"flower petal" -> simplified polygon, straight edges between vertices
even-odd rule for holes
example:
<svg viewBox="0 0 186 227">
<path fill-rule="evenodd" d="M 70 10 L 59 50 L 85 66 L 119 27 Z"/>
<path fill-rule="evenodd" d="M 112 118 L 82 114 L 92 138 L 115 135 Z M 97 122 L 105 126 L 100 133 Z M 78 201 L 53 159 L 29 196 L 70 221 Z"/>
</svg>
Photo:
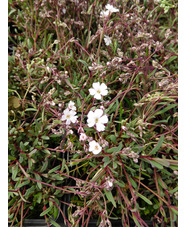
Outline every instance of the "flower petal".
<svg viewBox="0 0 186 227">
<path fill-rule="evenodd" d="M 66 120 L 66 116 L 64 115 L 62 115 L 61 119 L 62 121 Z"/>
<path fill-rule="evenodd" d="M 94 96 L 94 98 L 100 100 L 102 98 L 101 95 L 102 94 L 96 93 Z"/>
<path fill-rule="evenodd" d="M 90 88 L 89 91 L 91 95 L 95 95 L 96 94 L 96 90 L 92 88 Z"/>
<path fill-rule="evenodd" d="M 77 116 L 74 116 L 69 119 L 73 122 L 71 123 L 75 123 L 77 120 Z"/>
<path fill-rule="evenodd" d="M 92 118 L 94 116 L 94 112 L 93 111 L 89 111 L 88 115 L 87 116 L 88 118 Z"/>
<path fill-rule="evenodd" d="M 70 113 L 69 109 L 65 109 L 63 112 L 64 115 L 70 114 Z"/>
<path fill-rule="evenodd" d="M 107 115 L 103 115 L 105 116 L 102 116 L 99 120 L 100 123 L 104 124 L 108 122 L 108 118 Z"/>
<path fill-rule="evenodd" d="M 94 112 L 94 117 L 96 118 L 100 118 L 103 114 L 103 110 L 101 109 L 96 109 Z"/>
<path fill-rule="evenodd" d="M 98 82 L 94 82 L 96 83 L 92 83 L 94 84 L 92 85 L 95 90 L 98 90 L 100 87 L 100 83 Z"/>
<path fill-rule="evenodd" d="M 108 90 L 102 90 L 101 92 L 101 96 L 102 95 L 104 96 L 108 94 Z"/>
<path fill-rule="evenodd" d="M 70 119 L 67 119 L 66 122 L 67 125 L 70 125 L 71 121 Z"/>
<path fill-rule="evenodd" d="M 97 131 L 99 131 L 100 132 L 105 130 L 105 128 L 104 124 L 100 123 L 97 123 L 96 126 Z"/>
<path fill-rule="evenodd" d="M 88 127 L 93 127 L 95 125 L 95 121 L 91 120 L 88 119 L 87 122 L 88 123 Z"/>
<path fill-rule="evenodd" d="M 94 150 L 96 145 L 96 141 L 92 140 L 94 141 L 89 142 L 89 151 L 93 151 Z"/>
<path fill-rule="evenodd" d="M 108 89 L 107 88 L 106 84 L 103 83 L 100 85 L 101 89 L 102 90 Z"/>
</svg>

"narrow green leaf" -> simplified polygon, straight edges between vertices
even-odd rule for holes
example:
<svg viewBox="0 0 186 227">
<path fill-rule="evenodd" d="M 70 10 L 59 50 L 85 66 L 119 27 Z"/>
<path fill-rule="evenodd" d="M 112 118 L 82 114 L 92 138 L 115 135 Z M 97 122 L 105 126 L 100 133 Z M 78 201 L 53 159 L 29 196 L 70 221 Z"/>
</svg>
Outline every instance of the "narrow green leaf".
<svg viewBox="0 0 186 227">
<path fill-rule="evenodd" d="M 134 188 L 135 189 L 137 189 L 137 185 L 138 186 L 136 182 L 129 176 L 128 175 L 130 182 Z"/>
<path fill-rule="evenodd" d="M 120 145 L 117 147 L 113 147 L 107 150 L 108 153 L 116 153 L 120 151 L 122 149 L 123 145 L 121 142 Z"/>
<path fill-rule="evenodd" d="M 174 193 L 178 191 L 178 187 L 176 187 L 172 190 L 168 191 L 170 194 Z"/>
<path fill-rule="evenodd" d="M 60 227 L 60 225 L 53 220 L 51 218 L 50 221 L 55 227 Z"/>
<path fill-rule="evenodd" d="M 12 156 L 8 155 L 8 160 L 16 160 L 16 158 Z"/>
<path fill-rule="evenodd" d="M 51 139 L 47 136 L 44 135 L 40 137 L 44 140 L 48 140 Z"/>
<path fill-rule="evenodd" d="M 48 208 L 39 215 L 42 216 L 43 216 L 50 212 L 52 210 L 53 206 L 51 206 Z"/>
<path fill-rule="evenodd" d="M 154 160 L 152 161 L 154 161 L 161 165 L 166 166 L 164 167 L 169 167 L 170 165 L 169 160 L 168 159 L 154 158 L 150 161 Z"/>
<path fill-rule="evenodd" d="M 173 207 L 171 207 L 171 210 L 177 215 L 178 215 L 178 211 L 177 208 Z"/>
<path fill-rule="evenodd" d="M 45 171 L 47 169 L 48 165 L 48 160 L 46 160 L 43 164 L 40 170 L 41 173 Z"/>
<path fill-rule="evenodd" d="M 62 162 L 61 172 L 63 172 L 64 167 L 66 162 L 64 158 Z"/>
<path fill-rule="evenodd" d="M 116 203 L 112 194 L 111 191 L 107 191 L 105 188 L 104 191 L 108 200 L 111 202 L 112 202 L 113 205 L 116 209 Z"/>
<path fill-rule="evenodd" d="M 152 160 L 149 160 L 150 164 L 151 162 L 152 167 L 157 167 L 159 169 L 163 169 L 163 166 L 156 162 Z"/>
<path fill-rule="evenodd" d="M 27 180 L 23 182 L 24 183 L 19 184 L 17 188 L 20 188 L 30 183 L 30 180 Z"/>
<path fill-rule="evenodd" d="M 154 116 L 162 114 L 171 109 L 177 106 L 177 104 L 171 104 L 161 110 L 153 114 L 154 115 L 147 119 L 149 120 L 153 118 Z"/>
<path fill-rule="evenodd" d="M 137 220 L 134 214 L 132 214 L 134 222 L 135 222 L 138 227 L 142 227 L 141 226 Z"/>
<path fill-rule="evenodd" d="M 41 181 L 42 181 L 42 179 L 39 174 L 36 174 L 35 172 L 35 176 L 36 180 Z M 42 189 L 42 184 L 38 182 L 37 183 L 37 187 L 38 185 L 39 189 Z"/>
<path fill-rule="evenodd" d="M 12 178 L 14 181 L 16 177 L 18 172 L 18 165 L 14 165 L 12 168 Z"/>
<path fill-rule="evenodd" d="M 110 157 L 108 156 L 107 156 L 103 158 L 103 162 L 109 162 L 110 161 Z"/>
<path fill-rule="evenodd" d="M 20 147 L 23 152 L 25 149 L 25 147 L 22 141 L 20 143 Z"/>
<path fill-rule="evenodd" d="M 173 61 L 179 57 L 177 56 L 173 56 L 171 57 L 166 61 L 163 63 L 163 66 L 168 64 L 172 62 Z"/>
<path fill-rule="evenodd" d="M 51 173 L 59 169 L 60 167 L 60 165 L 57 166 L 49 171 L 48 173 Z"/>
<path fill-rule="evenodd" d="M 24 111 L 26 112 L 27 111 L 32 111 L 37 112 L 37 109 L 33 108 L 28 108 Z"/>
<path fill-rule="evenodd" d="M 156 154 L 158 150 L 159 150 L 163 143 L 164 139 L 164 135 L 162 135 L 159 140 L 157 144 L 149 154 L 150 155 Z"/>
<path fill-rule="evenodd" d="M 119 186 L 124 188 L 125 187 L 125 183 L 120 181 L 116 181 L 115 183 L 119 185 Z"/>
<path fill-rule="evenodd" d="M 110 135 L 108 138 L 115 144 L 116 144 L 117 140 L 115 135 Z"/>
<path fill-rule="evenodd" d="M 137 192 L 137 195 L 147 203 L 150 205 L 152 205 L 152 202 L 144 196 Z"/>
</svg>

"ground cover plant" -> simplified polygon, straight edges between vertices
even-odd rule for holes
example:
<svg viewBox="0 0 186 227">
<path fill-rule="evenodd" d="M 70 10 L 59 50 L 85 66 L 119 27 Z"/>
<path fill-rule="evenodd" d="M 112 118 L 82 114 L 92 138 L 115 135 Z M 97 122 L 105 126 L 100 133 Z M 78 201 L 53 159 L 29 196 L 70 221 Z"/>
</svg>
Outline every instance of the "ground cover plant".
<svg viewBox="0 0 186 227">
<path fill-rule="evenodd" d="M 148 226 L 144 220 L 151 220 L 154 226 L 177 226 L 178 212 L 178 140 L 177 136 L 178 122 L 177 96 L 178 76 L 177 53 L 177 0 L 116 0 L 110 1 L 86 0 L 9 0 L 9 87 L 8 91 L 9 125 L 9 153 L 8 157 L 9 183 L 9 226 L 24 226 L 24 219 L 43 217 L 48 225 L 58 226 L 57 217 L 61 214 L 67 226 L 87 226 L 91 219 L 97 219 L 97 226 L 112 226 L 112 220 L 121 220 L 122 226 Z M 70 200 L 64 199 L 66 195 L 70 195 Z M 66 205 L 66 211 L 61 208 Z"/>
</svg>

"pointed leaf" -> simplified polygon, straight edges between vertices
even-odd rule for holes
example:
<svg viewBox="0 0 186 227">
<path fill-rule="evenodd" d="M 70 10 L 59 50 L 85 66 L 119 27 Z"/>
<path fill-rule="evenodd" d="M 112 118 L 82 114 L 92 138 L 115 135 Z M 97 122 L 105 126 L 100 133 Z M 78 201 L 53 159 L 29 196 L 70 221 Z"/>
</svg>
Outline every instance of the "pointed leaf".
<svg viewBox="0 0 186 227">
<path fill-rule="evenodd" d="M 164 139 L 164 135 L 162 135 L 159 140 L 157 144 L 154 148 L 149 154 L 150 155 L 157 154 L 155 153 L 159 150 L 163 143 Z"/>
<path fill-rule="evenodd" d="M 137 195 L 147 203 L 150 205 L 152 205 L 152 202 L 144 196 L 137 192 Z"/>
<path fill-rule="evenodd" d="M 104 191 L 108 200 L 111 202 L 112 202 L 113 205 L 116 209 L 116 203 L 112 194 L 111 191 L 107 191 L 105 188 Z"/>
</svg>

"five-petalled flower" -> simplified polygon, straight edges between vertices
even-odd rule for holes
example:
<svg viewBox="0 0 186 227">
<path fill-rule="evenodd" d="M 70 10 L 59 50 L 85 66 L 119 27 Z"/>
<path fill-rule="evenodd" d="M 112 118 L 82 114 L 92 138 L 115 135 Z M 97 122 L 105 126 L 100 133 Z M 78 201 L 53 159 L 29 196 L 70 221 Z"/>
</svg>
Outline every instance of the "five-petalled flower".
<svg viewBox="0 0 186 227">
<path fill-rule="evenodd" d="M 84 141 L 87 140 L 88 137 L 87 136 L 85 133 L 80 133 L 79 141 L 80 139 L 80 141 Z"/>
<path fill-rule="evenodd" d="M 100 143 L 98 143 L 94 140 L 90 142 L 89 143 L 89 151 L 96 155 L 101 152 L 102 148 L 99 144 Z"/>
<path fill-rule="evenodd" d="M 78 120 L 77 119 L 76 112 L 73 110 L 65 109 L 63 112 L 63 114 L 61 120 L 64 121 L 66 120 L 66 123 L 68 126 L 71 122 L 74 123 Z"/>
<path fill-rule="evenodd" d="M 87 114 L 88 120 L 87 118 L 88 127 L 93 127 L 95 124 L 97 131 L 99 131 L 100 132 L 105 130 L 105 126 L 104 124 L 108 122 L 108 117 L 105 115 L 103 115 L 103 110 L 101 109 L 97 109 L 93 112 L 94 111 L 89 111 L 88 116 Z"/>
<path fill-rule="evenodd" d="M 92 86 L 94 87 L 89 89 L 90 94 L 94 96 L 94 98 L 100 100 L 102 97 L 103 96 L 107 95 L 108 93 L 107 87 L 104 83 L 100 84 L 99 82 L 94 82 Z"/>
</svg>

